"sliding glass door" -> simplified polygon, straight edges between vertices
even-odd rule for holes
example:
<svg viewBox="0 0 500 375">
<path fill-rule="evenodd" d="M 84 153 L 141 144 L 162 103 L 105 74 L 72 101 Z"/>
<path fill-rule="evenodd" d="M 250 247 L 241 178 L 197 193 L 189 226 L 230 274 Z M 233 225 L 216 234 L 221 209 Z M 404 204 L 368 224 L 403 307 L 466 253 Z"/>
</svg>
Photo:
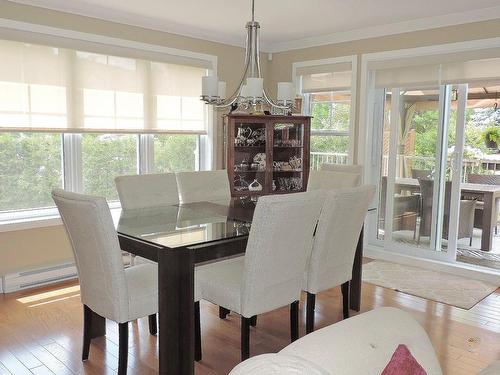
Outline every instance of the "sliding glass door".
<svg viewBox="0 0 500 375">
<path fill-rule="evenodd" d="M 372 241 L 382 244 L 386 249 L 417 256 L 454 260 L 459 224 L 461 167 L 463 147 L 463 111 L 464 103 L 460 104 L 460 97 L 467 98 L 467 86 L 440 85 L 432 87 L 390 88 L 374 90 L 374 122 L 375 157 L 376 161 L 372 164 L 377 172 L 371 174 L 377 180 L 379 188 L 378 207 L 378 216 L 371 219 L 370 228 Z"/>
</svg>

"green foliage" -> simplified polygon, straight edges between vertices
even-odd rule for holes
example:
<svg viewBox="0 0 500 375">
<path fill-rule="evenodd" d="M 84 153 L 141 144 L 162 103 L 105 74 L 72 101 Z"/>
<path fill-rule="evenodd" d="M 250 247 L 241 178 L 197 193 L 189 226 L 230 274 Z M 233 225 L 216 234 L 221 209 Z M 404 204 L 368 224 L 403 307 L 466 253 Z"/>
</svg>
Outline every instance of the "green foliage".
<svg viewBox="0 0 500 375">
<path fill-rule="evenodd" d="M 27 209 L 54 206 L 50 191 L 55 187 L 62 187 L 62 149 L 61 134 L 31 133 L 0 133 L 0 211 Z M 82 138 L 82 159 L 83 189 L 85 193 L 104 196 L 109 200 L 117 200 L 118 198 L 114 181 L 115 176 L 137 173 L 137 135 L 103 134 L 84 134 Z M 187 170 L 194 170 L 197 145 L 197 135 L 156 135 L 154 139 L 154 171 L 159 172 L 169 172 Z"/>
<path fill-rule="evenodd" d="M 416 132 L 415 147 L 415 155 L 420 156 L 429 156 L 434 157 L 437 147 L 439 112 L 436 110 L 428 111 L 430 110 L 416 113 L 413 119 L 413 125 Z M 484 111 L 470 108 L 466 110 L 465 145 L 469 148 L 480 150 L 483 153 L 490 153 L 484 143 L 484 130 L 490 120 L 484 116 Z M 455 137 L 456 111 L 451 111 L 450 116 L 450 125 L 448 131 L 448 143 L 449 147 L 455 144 Z"/>
<path fill-rule="evenodd" d="M 311 126 L 312 130 L 335 131 L 349 131 L 350 104 L 341 103 L 321 102 L 314 102 L 311 106 L 311 117 L 312 115 Z M 311 152 L 340 153 L 348 153 L 349 141 L 348 136 L 311 136 Z"/>
<path fill-rule="evenodd" d="M 490 127 L 486 129 L 484 133 L 484 137 L 486 141 L 494 142 L 498 144 L 500 140 L 500 127 L 496 126 L 497 127 Z"/>
<path fill-rule="evenodd" d="M 194 135 L 156 135 L 154 138 L 154 167 L 156 173 L 167 172 L 192 171 L 195 169 L 195 162 L 198 136 Z"/>
<path fill-rule="evenodd" d="M 114 181 L 114 178 L 121 175 L 137 174 L 137 135 L 103 134 L 84 134 L 82 137 L 82 157 L 83 179 L 83 187 L 84 193 L 107 197 L 108 200 L 117 200 L 118 197 Z"/>
<path fill-rule="evenodd" d="M 61 134 L 33 133 L 0 133 L 0 211 L 53 206 L 53 202 L 51 198 L 51 189 L 62 186 Z"/>
<path fill-rule="evenodd" d="M 347 131 L 349 127 L 350 105 L 343 103 L 321 102 L 313 102 L 311 105 L 311 117 L 312 115 L 311 128 L 314 130 L 328 130 Z"/>
</svg>

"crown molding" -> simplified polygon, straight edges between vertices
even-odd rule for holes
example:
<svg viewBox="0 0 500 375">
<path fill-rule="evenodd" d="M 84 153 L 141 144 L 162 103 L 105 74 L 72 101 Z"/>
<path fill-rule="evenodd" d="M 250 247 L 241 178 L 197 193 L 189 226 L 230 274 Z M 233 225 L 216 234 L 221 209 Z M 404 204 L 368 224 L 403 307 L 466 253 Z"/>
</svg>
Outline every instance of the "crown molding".
<svg viewBox="0 0 500 375">
<path fill-rule="evenodd" d="M 333 33 L 325 35 L 305 38 L 281 43 L 275 43 L 269 46 L 267 52 L 274 53 L 319 46 L 372 38 L 425 30 L 443 27 L 477 22 L 495 19 L 500 19 L 500 6 L 495 6 L 471 11 L 456 13 L 440 16 L 436 16 L 395 23 L 370 27 L 355 29 L 350 31 Z"/>
<path fill-rule="evenodd" d="M 242 30 L 241 37 L 224 36 L 219 33 L 208 31 L 201 28 L 194 32 L 192 28 L 178 23 L 176 25 L 170 22 L 167 26 L 166 21 L 159 18 L 143 16 L 127 12 L 114 10 L 103 6 L 97 6 L 70 1 L 52 0 L 45 0 L 42 7 L 37 1 L 29 0 L 8 0 L 14 3 L 25 5 L 87 17 L 151 30 L 169 33 L 175 35 L 186 37 L 228 45 L 236 47 L 244 48 L 244 29 L 242 24 Z"/>
<path fill-rule="evenodd" d="M 261 51 L 267 53 L 274 53 L 352 41 L 405 33 L 496 19 L 500 19 L 500 6 L 496 6 L 469 11 L 453 13 L 440 16 L 429 17 L 394 23 L 350 30 L 351 31 L 340 32 L 275 43 L 267 43 L 261 42 Z M 224 36 L 218 33 L 200 29 L 193 33 L 193 28 L 180 24 L 172 24 L 166 25 L 164 20 L 159 18 L 140 16 L 128 12 L 118 11 L 102 6 L 96 6 L 78 2 L 55 0 L 45 0 L 43 8 L 133 26 L 144 28 L 197 39 L 244 48 L 244 33 L 239 37 Z M 42 7 L 36 0 L 9 0 L 13 2 L 36 7 Z"/>
</svg>

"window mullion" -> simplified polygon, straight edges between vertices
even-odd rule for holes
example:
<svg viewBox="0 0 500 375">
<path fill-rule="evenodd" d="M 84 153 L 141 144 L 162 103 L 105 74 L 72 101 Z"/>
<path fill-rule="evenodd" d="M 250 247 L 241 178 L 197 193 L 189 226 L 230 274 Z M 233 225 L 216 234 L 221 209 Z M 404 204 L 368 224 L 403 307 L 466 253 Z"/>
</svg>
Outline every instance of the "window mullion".
<svg viewBox="0 0 500 375">
<path fill-rule="evenodd" d="M 64 189 L 75 192 L 83 192 L 82 165 L 82 138 L 80 134 L 75 134 L 65 133 L 63 136 L 63 149 L 64 181 Z"/>
<path fill-rule="evenodd" d="M 154 173 L 154 135 L 150 134 L 140 134 L 138 138 L 138 166 L 138 173 L 141 174 Z"/>
</svg>

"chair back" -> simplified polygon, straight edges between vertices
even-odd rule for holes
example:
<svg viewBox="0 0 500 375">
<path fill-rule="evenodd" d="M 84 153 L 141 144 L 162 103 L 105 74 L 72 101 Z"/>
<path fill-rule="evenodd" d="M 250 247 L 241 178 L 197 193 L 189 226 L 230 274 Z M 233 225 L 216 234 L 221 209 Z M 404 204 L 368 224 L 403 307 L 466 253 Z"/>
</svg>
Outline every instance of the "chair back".
<svg viewBox="0 0 500 375">
<path fill-rule="evenodd" d="M 480 174 L 468 174 L 467 179 L 468 183 L 484 184 L 493 185 L 500 185 L 500 175 Z"/>
<path fill-rule="evenodd" d="M 162 174 L 149 174 L 135 175 L 119 176 L 115 178 L 115 182 L 122 208 L 125 210 L 129 210 L 145 208 L 153 208 L 178 204 L 179 202 L 179 197 L 176 178 L 174 173 L 166 173 Z"/>
<path fill-rule="evenodd" d="M 370 203 L 375 193 L 376 187 L 372 185 L 365 185 L 359 187 L 337 190 L 333 192 L 328 192 L 324 201 L 315 236 L 311 255 L 307 269 L 307 276 L 306 291 L 314 294 L 341 284 L 352 279 L 352 271 L 356 248 L 365 217 Z"/>
<path fill-rule="evenodd" d="M 323 169 L 319 171 L 311 170 L 309 173 L 309 177 L 307 189 L 308 191 L 321 190 L 330 190 L 353 187 L 358 186 L 360 182 L 361 175 L 360 174 L 344 171 L 323 170 Z"/>
<path fill-rule="evenodd" d="M 127 321 L 128 315 L 128 292 L 121 251 L 109 208 L 105 198 L 67 192 L 61 189 L 54 189 L 52 193 L 52 197 L 59 211 L 70 241 L 74 255 L 80 283 L 82 303 L 91 308 L 95 313 L 119 323 Z"/>
<path fill-rule="evenodd" d="M 412 168 L 411 173 L 412 178 L 417 179 L 431 179 L 432 177 L 432 170 L 427 170 L 413 169 Z"/>
<path fill-rule="evenodd" d="M 421 192 L 421 217 L 419 231 L 419 237 L 424 236 L 430 236 L 431 232 L 432 220 L 433 190 L 434 181 L 429 179 L 418 179 Z M 473 233 L 474 215 L 476 201 L 472 200 L 461 200 L 459 208 L 459 218 L 458 239 L 471 237 Z M 442 234 L 443 238 L 448 239 L 449 231 L 450 210 L 452 181 L 446 181 L 445 186 L 444 208 L 443 217 L 443 227 Z"/>
<path fill-rule="evenodd" d="M 314 231 L 320 212 L 323 198 L 321 192 L 308 192 L 292 194 L 267 196 L 260 197 L 255 210 L 246 250 L 242 282 L 241 299 L 241 311 L 243 316 L 248 317 L 270 311 L 288 304 L 300 299 L 304 271 L 311 250 Z"/>
<path fill-rule="evenodd" d="M 231 197 L 228 175 L 226 170 L 215 170 L 213 171 L 181 172 L 176 173 L 178 187 L 181 203 L 188 203 L 204 201 L 229 201 Z"/>
<path fill-rule="evenodd" d="M 320 170 L 325 171 L 335 172 L 350 173 L 356 174 L 358 177 L 357 185 L 361 184 L 363 170 L 363 166 L 359 165 L 336 164 L 330 163 L 325 163 L 320 166 Z"/>
</svg>

